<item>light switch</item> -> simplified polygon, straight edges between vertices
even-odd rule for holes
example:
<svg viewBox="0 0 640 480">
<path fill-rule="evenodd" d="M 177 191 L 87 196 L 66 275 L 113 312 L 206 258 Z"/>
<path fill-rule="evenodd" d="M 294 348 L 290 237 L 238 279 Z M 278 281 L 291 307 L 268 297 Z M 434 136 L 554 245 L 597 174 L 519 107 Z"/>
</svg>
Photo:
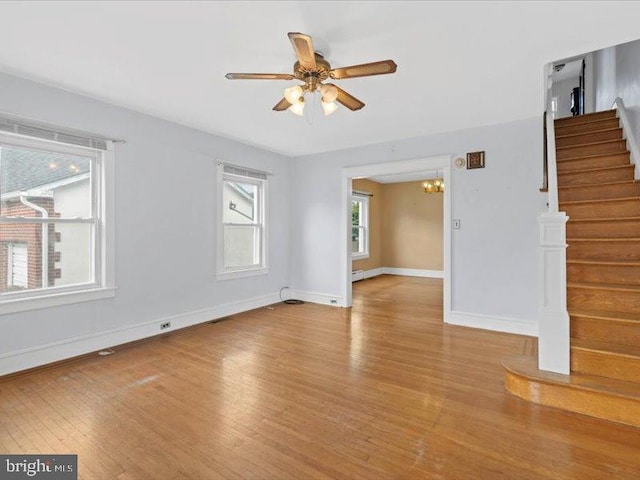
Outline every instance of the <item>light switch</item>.
<svg viewBox="0 0 640 480">
<path fill-rule="evenodd" d="M 461 227 L 460 220 L 458 219 L 453 219 L 453 228 L 456 229 L 460 229 Z"/>
</svg>

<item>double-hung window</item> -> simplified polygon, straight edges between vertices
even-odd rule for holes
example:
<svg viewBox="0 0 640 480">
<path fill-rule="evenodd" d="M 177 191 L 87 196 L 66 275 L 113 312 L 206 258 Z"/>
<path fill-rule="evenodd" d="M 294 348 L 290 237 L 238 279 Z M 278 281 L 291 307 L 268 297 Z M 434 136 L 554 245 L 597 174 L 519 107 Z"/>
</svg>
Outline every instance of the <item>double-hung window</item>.
<svg viewBox="0 0 640 480">
<path fill-rule="evenodd" d="M 369 195 L 354 193 L 352 199 L 352 259 L 363 259 L 369 257 L 369 230 L 368 226 L 369 220 Z"/>
<path fill-rule="evenodd" d="M 221 163 L 218 170 L 220 231 L 218 246 L 218 278 L 229 278 L 254 275 L 267 273 L 266 248 L 266 195 L 267 173 Z"/>
<path fill-rule="evenodd" d="M 113 295 L 113 278 L 111 249 L 113 242 L 106 242 L 111 236 L 106 227 L 105 214 L 107 207 L 105 184 L 105 161 L 111 154 L 111 143 L 72 137 L 60 137 L 70 142 L 46 140 L 42 138 L 47 131 L 21 129 L 35 132 L 38 136 L 0 132 L 0 313 L 4 313 L 101 298 Z M 0 125 L 8 130 L 6 121 Z"/>
</svg>

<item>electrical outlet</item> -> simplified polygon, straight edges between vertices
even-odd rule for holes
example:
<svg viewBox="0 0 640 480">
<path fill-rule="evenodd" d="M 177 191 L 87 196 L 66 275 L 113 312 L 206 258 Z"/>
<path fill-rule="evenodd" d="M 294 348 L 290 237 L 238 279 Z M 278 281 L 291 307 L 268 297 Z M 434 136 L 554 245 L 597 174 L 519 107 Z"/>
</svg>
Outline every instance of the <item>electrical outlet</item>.
<svg viewBox="0 0 640 480">
<path fill-rule="evenodd" d="M 166 329 L 171 327 L 171 322 L 165 322 L 160 325 L 160 328 L 161 330 Z"/>
</svg>

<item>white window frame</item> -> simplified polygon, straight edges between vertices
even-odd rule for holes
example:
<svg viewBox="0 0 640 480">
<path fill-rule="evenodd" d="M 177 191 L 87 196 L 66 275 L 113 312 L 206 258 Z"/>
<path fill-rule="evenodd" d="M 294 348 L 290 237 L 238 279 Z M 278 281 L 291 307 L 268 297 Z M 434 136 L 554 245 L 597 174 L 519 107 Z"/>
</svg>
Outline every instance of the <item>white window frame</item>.
<svg viewBox="0 0 640 480">
<path fill-rule="evenodd" d="M 352 196 L 352 204 L 357 201 L 361 203 L 360 216 L 360 224 L 358 225 L 359 231 L 359 237 L 362 241 L 363 245 L 363 251 L 352 251 L 352 260 L 359 260 L 369 258 L 369 196 L 367 195 L 354 193 Z M 353 222 L 351 227 L 354 227 Z"/>
<path fill-rule="evenodd" d="M 0 294 L 0 315 L 49 307 L 114 297 L 115 293 L 114 208 L 114 161 L 113 142 L 107 141 L 107 150 L 99 150 L 15 134 L 0 132 L 0 148 L 6 146 L 88 157 L 92 158 L 91 193 L 92 201 L 90 217 L 79 219 L 51 218 L 46 221 L 38 218 L 0 217 L 0 223 L 87 223 L 93 225 L 93 234 L 92 283 L 42 288 Z"/>
<path fill-rule="evenodd" d="M 268 250 L 267 246 L 268 232 L 267 216 L 268 207 L 267 200 L 268 180 L 230 173 L 224 171 L 224 163 L 219 162 L 217 166 L 217 223 L 217 252 L 216 257 L 217 261 L 216 276 L 217 280 L 224 280 L 268 274 Z M 259 241 L 258 251 L 260 262 L 252 266 L 230 267 L 225 267 L 224 250 L 224 236 L 225 226 L 236 226 L 234 225 L 248 226 L 252 225 L 258 229 Z M 224 181 L 229 181 L 252 184 L 258 186 L 257 205 L 257 222 L 237 224 L 224 222 L 224 209 L 228 207 L 224 203 Z"/>
</svg>

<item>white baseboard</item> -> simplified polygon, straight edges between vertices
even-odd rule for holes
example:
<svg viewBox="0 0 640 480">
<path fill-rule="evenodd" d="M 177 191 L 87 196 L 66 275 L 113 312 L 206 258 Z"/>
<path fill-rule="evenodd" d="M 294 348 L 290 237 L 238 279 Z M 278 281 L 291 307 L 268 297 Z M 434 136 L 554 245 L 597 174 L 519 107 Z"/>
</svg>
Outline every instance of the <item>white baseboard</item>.
<svg viewBox="0 0 640 480">
<path fill-rule="evenodd" d="M 381 268 L 370 269 L 372 270 L 366 270 L 364 273 L 364 277 L 365 279 L 370 278 L 384 274 L 383 267 L 379 267 Z"/>
<path fill-rule="evenodd" d="M 501 332 L 518 334 L 537 337 L 538 335 L 538 325 L 536 321 L 525 320 L 512 318 L 456 311 L 451 311 L 444 321 L 449 324 L 476 328 Z"/>
<path fill-rule="evenodd" d="M 300 299 L 306 302 L 326 305 L 333 306 L 337 306 L 344 307 L 344 301 L 343 297 L 339 295 L 335 295 L 313 292 L 304 291 L 298 290 L 292 290 L 291 293 L 290 298 Z"/>
<path fill-rule="evenodd" d="M 40 366 L 107 348 L 115 346 L 217 319 L 280 302 L 279 293 L 271 294 L 240 301 L 224 304 L 213 307 L 157 319 L 134 325 L 111 330 L 91 335 L 80 336 L 25 349 L 7 353 L 0 355 L 0 376 Z M 160 331 L 160 323 L 171 322 L 171 327 Z"/>
<path fill-rule="evenodd" d="M 382 270 L 384 274 L 419 277 L 438 278 L 444 278 L 444 272 L 441 270 L 433 270 L 413 269 L 401 268 L 387 267 L 383 267 Z"/>
<path fill-rule="evenodd" d="M 444 278 L 444 272 L 442 271 L 417 269 L 409 269 L 389 267 L 380 267 L 364 271 L 360 270 L 354 271 L 352 274 L 352 281 L 370 278 L 385 274 L 417 277 L 438 278 Z M 363 272 L 363 274 L 359 273 Z"/>
</svg>

